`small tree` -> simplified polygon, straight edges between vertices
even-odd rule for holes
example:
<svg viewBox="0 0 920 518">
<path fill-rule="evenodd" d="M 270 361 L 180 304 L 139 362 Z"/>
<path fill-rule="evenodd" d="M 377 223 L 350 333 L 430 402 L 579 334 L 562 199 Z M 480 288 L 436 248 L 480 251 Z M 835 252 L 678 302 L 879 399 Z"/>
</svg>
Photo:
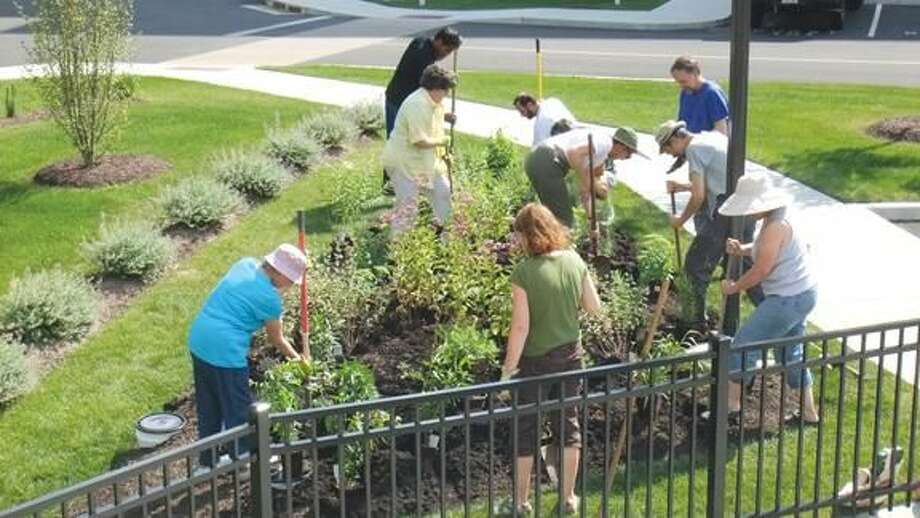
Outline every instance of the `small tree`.
<svg viewBox="0 0 920 518">
<path fill-rule="evenodd" d="M 33 14 L 22 13 L 33 35 L 33 43 L 27 50 L 36 69 L 33 78 L 43 99 L 56 123 L 63 129 L 79 152 L 86 167 L 93 165 L 111 141 L 125 118 L 125 103 L 119 85 L 126 79 L 116 71 L 116 63 L 128 57 L 133 10 L 130 0 L 35 0 Z"/>
</svg>

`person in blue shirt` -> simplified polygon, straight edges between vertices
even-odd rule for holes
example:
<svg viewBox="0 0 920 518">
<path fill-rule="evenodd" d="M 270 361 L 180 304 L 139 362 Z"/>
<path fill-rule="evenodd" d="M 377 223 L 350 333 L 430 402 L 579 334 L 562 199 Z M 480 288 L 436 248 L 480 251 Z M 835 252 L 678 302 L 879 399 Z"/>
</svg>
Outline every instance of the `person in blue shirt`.
<svg viewBox="0 0 920 518">
<path fill-rule="evenodd" d="M 283 335 L 282 318 L 282 293 L 293 285 L 300 283 L 306 269 L 306 258 L 299 249 L 289 244 L 282 244 L 263 259 L 245 258 L 235 263 L 211 292 L 191 326 L 188 337 L 188 346 L 192 357 L 199 439 L 210 436 L 246 422 L 251 398 L 249 383 L 248 354 L 253 333 L 264 327 L 271 343 L 287 358 L 300 361 L 301 357 Z M 198 462 L 201 466 L 212 466 L 211 452 L 203 452 Z"/>
<path fill-rule="evenodd" d="M 730 112 L 728 102 L 724 92 L 716 82 L 706 79 L 702 76 L 699 62 L 695 59 L 686 56 L 682 56 L 676 59 L 670 70 L 672 76 L 681 88 L 679 100 L 679 111 L 677 120 L 685 122 L 690 133 L 700 133 L 706 131 L 717 131 L 727 135 L 729 131 Z"/>
</svg>

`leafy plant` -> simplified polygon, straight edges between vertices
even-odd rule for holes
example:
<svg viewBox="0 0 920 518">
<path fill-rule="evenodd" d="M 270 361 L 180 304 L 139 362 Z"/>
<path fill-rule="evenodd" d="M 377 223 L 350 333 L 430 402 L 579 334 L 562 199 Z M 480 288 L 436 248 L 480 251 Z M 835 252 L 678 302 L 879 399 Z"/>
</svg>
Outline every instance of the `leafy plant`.
<svg viewBox="0 0 920 518">
<path fill-rule="evenodd" d="M 103 224 L 98 238 L 83 245 L 84 255 L 93 264 L 95 273 L 107 276 L 125 278 L 138 278 L 148 282 L 157 279 L 177 257 L 177 247 L 173 241 L 163 235 L 151 224 L 145 221 L 130 221 L 111 224 Z"/>
<path fill-rule="evenodd" d="M 463 323 L 441 326 L 437 331 L 438 345 L 429 359 L 422 363 L 421 369 L 412 373 L 411 376 L 421 382 L 423 391 L 432 391 L 469 385 L 475 382 L 477 373 L 497 366 L 498 349 L 492 337 L 471 323 Z"/>
<path fill-rule="evenodd" d="M 35 273 L 28 272 L 12 281 L 9 291 L 0 301 L 0 332 L 25 345 L 41 346 L 60 341 L 68 341 L 80 339 L 87 333 L 97 316 L 98 304 L 96 293 L 88 282 L 77 274 L 56 268 Z"/>
<path fill-rule="evenodd" d="M 26 361 L 23 346 L 0 339 L 0 407 L 24 394 L 29 388 L 32 381 L 31 373 Z"/>
<path fill-rule="evenodd" d="M 340 111 L 328 109 L 323 111 L 304 117 L 298 125 L 298 129 L 309 136 L 326 149 L 343 148 L 344 144 L 355 137 L 358 131 L 349 117 L 343 115 Z"/>
<path fill-rule="evenodd" d="M 597 315 L 586 315 L 582 316 L 583 340 L 588 347 L 599 350 L 594 353 L 606 358 L 625 359 L 629 351 L 633 349 L 636 333 L 644 324 L 646 316 L 646 307 L 644 290 L 636 286 L 629 276 L 621 271 L 613 271 L 599 287 L 600 294 L 603 304 L 603 312 Z"/>
<path fill-rule="evenodd" d="M 290 181 L 290 177 L 286 170 L 276 162 L 265 156 L 233 150 L 223 152 L 212 159 L 210 168 L 220 182 L 231 188 L 241 195 L 253 200 L 262 200 L 276 197 Z"/>
<path fill-rule="evenodd" d="M 379 191 L 379 172 L 372 172 L 368 170 L 361 171 L 349 171 L 341 175 L 333 187 L 332 204 L 334 214 L 340 222 L 349 223 L 357 219 L 370 200 L 376 198 Z"/>
<path fill-rule="evenodd" d="M 675 272 L 672 259 L 674 255 L 673 248 L 669 240 L 657 234 L 647 234 L 640 239 L 637 261 L 639 280 L 639 285 L 645 287 L 660 283 Z"/>
<path fill-rule="evenodd" d="M 651 360 L 661 358 L 665 358 L 679 355 L 684 353 L 684 349 L 680 342 L 669 334 L 657 339 L 653 344 L 648 359 Z M 640 384 L 649 385 L 661 384 L 669 382 L 671 375 L 671 366 L 657 366 L 659 367 L 645 368 L 637 371 L 637 380 Z"/>
<path fill-rule="evenodd" d="M 287 128 L 281 127 L 279 122 L 268 128 L 266 137 L 265 154 L 276 161 L 289 170 L 300 173 L 310 170 L 321 159 L 322 147 L 313 137 L 304 133 L 299 127 Z"/>
<path fill-rule="evenodd" d="M 134 98 L 136 93 L 137 82 L 134 76 L 128 75 L 119 75 L 116 79 L 113 85 L 113 94 L 116 99 L 120 101 L 126 101 Z"/>
<path fill-rule="evenodd" d="M 386 125 L 384 109 L 380 101 L 366 100 L 354 104 L 345 109 L 345 113 L 355 127 L 359 130 L 362 135 L 369 137 L 381 137 L 384 133 Z"/>
<path fill-rule="evenodd" d="M 263 380 L 256 385 L 256 392 L 261 400 L 270 403 L 272 412 L 291 412 L 303 409 L 307 398 L 308 382 L 314 373 L 311 367 L 301 362 L 295 361 L 288 361 L 277 365 L 265 372 Z M 293 422 L 274 423 L 272 430 L 280 440 L 288 442 L 297 439 L 301 423 Z"/>
<path fill-rule="evenodd" d="M 5 93 L 5 114 L 6 118 L 14 118 L 16 115 L 16 94 L 15 85 L 11 84 L 7 86 Z"/>
<path fill-rule="evenodd" d="M 231 215 L 242 210 L 245 204 L 242 198 L 235 192 L 228 187 L 211 178 L 203 177 L 195 177 L 186 179 L 177 185 L 166 188 L 157 200 L 162 212 L 167 226 L 181 225 L 190 228 L 206 228 L 220 225 Z"/>
<path fill-rule="evenodd" d="M 679 311 L 678 320 L 685 324 L 693 324 L 697 318 L 694 305 L 695 289 L 689 278 L 682 273 L 675 276 L 673 284 L 679 303 Z"/>
<path fill-rule="evenodd" d="M 44 102 L 55 121 L 68 136 L 79 152 L 86 167 L 93 165 L 116 134 L 125 119 L 125 109 L 120 86 L 121 77 L 116 68 L 118 62 L 128 61 L 130 33 L 133 21 L 132 3 L 125 0 L 43 0 L 35 3 L 34 16 L 22 12 L 32 34 L 32 43 L 28 50 L 32 62 L 38 71 L 33 79 Z"/>
<path fill-rule="evenodd" d="M 485 155 L 485 159 L 488 169 L 495 175 L 502 176 L 511 170 L 517 162 L 517 150 L 515 144 L 500 131 L 498 131 L 488 140 Z"/>
</svg>

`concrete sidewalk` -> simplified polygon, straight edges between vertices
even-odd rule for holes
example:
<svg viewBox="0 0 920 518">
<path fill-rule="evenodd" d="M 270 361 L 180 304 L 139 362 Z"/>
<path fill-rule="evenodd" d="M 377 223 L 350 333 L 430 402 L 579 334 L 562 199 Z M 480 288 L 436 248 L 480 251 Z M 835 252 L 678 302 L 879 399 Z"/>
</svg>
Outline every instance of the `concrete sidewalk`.
<svg viewBox="0 0 920 518">
<path fill-rule="evenodd" d="M 388 6 L 360 0 L 262 0 L 265 4 L 288 9 L 360 17 L 392 19 L 396 18 L 438 20 L 445 24 L 462 22 L 505 23 L 633 30 L 684 30 L 708 28 L 721 24 L 731 16 L 731 0 L 670 0 L 658 8 L 648 11 L 601 9 L 531 8 L 475 10 L 410 9 Z"/>
<path fill-rule="evenodd" d="M 811 316 L 811 323 L 827 331 L 920 318 L 920 275 L 916 274 L 920 253 L 920 239 L 884 219 L 865 207 L 844 204 L 796 181 L 754 163 L 749 163 L 749 169 L 763 169 L 780 186 L 795 197 L 789 213 L 810 244 L 814 263 L 820 282 L 818 306 Z M 135 74 L 168 77 L 254 91 L 326 104 L 343 106 L 367 99 L 382 99 L 383 91 L 381 87 L 260 70 L 249 67 L 197 67 L 166 65 L 132 65 L 131 69 Z M 520 144 L 530 145 L 533 124 L 510 109 L 463 101 L 457 101 L 458 132 L 487 138 L 499 129 Z M 670 200 L 664 190 L 665 172 L 672 158 L 659 155 L 651 135 L 640 135 L 640 148 L 653 159 L 649 161 L 639 158 L 618 163 L 618 177 L 630 188 L 666 212 L 670 212 Z M 904 356 L 902 379 L 912 383 L 915 363 L 913 354 Z M 19 67 L 0 68 L 0 79 L 19 77 L 25 72 Z M 866 336 L 866 349 L 879 348 L 882 337 L 877 333 Z M 917 329 L 911 329 L 902 340 L 917 341 Z M 886 337 L 889 344 L 898 343 L 897 335 Z M 686 202 L 686 194 L 679 197 L 680 209 Z M 893 362 L 885 367 L 894 372 L 897 365 Z M 861 344 L 856 340 L 849 346 L 859 348 Z M 675 176 L 686 175 L 686 167 Z M 692 222 L 686 230 L 693 232 Z"/>
</svg>

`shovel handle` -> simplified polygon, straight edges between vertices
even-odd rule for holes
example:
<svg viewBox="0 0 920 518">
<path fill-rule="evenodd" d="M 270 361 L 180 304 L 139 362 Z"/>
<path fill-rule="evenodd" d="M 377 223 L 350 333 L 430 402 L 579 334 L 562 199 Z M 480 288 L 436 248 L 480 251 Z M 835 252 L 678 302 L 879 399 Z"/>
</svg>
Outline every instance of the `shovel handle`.
<svg viewBox="0 0 920 518">
<path fill-rule="evenodd" d="M 678 269 L 682 269 L 682 257 L 680 235 L 680 229 L 674 229 L 674 233 L 676 256 Z M 672 216 L 677 214 L 675 193 L 671 192 L 670 194 L 671 210 Z"/>
<path fill-rule="evenodd" d="M 598 240 L 597 236 L 598 228 L 596 214 L 596 198 L 594 172 L 594 147 L 593 136 L 589 131 L 588 136 L 588 156 L 589 172 L 590 194 L 590 230 L 592 253 L 594 257 L 598 257 Z"/>
</svg>

